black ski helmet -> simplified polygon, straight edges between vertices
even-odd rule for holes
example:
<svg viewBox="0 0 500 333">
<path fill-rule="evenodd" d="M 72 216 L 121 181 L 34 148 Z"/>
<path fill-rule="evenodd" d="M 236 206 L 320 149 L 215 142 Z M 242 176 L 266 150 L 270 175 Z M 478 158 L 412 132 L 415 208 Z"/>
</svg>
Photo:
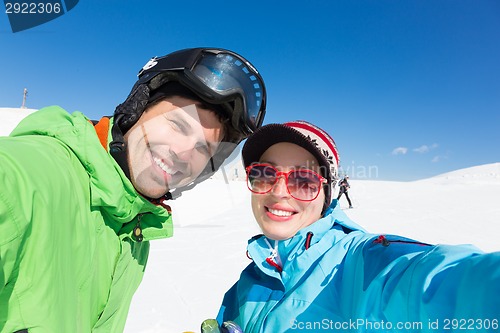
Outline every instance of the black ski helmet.
<svg viewBox="0 0 500 333">
<path fill-rule="evenodd" d="M 184 190 L 190 188 L 213 175 L 241 141 L 251 134 L 262 125 L 266 111 L 266 92 L 263 79 L 253 65 L 239 54 L 225 49 L 217 48 L 191 48 L 177 51 L 164 56 L 152 58 L 138 73 L 138 79 L 124 103 L 117 106 L 114 113 L 114 121 L 112 130 L 113 140 L 110 144 L 110 152 L 126 174 L 130 178 L 125 145 L 123 135 L 136 123 L 148 106 L 159 98 L 161 89 L 168 90 L 180 85 L 203 101 L 216 107 L 216 112 L 226 119 L 230 120 L 229 124 L 237 135 L 225 139 L 204 170 L 193 183 L 176 191 L 179 195 Z"/>
</svg>

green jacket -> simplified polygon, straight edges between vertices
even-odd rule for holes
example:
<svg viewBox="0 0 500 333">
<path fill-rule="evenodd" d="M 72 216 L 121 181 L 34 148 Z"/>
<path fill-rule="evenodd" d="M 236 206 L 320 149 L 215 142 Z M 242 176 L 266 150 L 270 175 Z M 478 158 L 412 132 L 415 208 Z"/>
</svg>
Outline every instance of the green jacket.
<svg viewBox="0 0 500 333">
<path fill-rule="evenodd" d="M 61 332 L 122 332 L 132 297 L 142 279 L 149 251 L 149 240 L 172 236 L 172 215 L 164 208 L 153 204 L 139 195 L 118 165 L 102 146 L 93 126 L 83 114 L 76 112 L 71 115 L 56 106 L 42 109 L 26 117 L 8 137 L 0 137 L 0 333 L 10 333 L 25 329 L 30 333 Z M 137 224 L 142 229 L 143 241 L 138 243 L 132 233 Z M 108 143 L 111 138 L 108 132 Z"/>
</svg>

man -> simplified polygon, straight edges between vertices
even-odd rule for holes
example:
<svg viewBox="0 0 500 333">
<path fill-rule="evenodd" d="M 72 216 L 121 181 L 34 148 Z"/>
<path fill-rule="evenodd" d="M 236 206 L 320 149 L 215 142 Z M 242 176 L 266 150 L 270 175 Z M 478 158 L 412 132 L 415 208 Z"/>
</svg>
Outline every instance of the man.
<svg viewBox="0 0 500 333">
<path fill-rule="evenodd" d="M 266 97 L 264 84 L 259 74 L 249 62 L 236 53 L 227 50 L 197 48 L 183 50 L 149 61 L 138 74 L 139 78 L 125 102 L 117 107 L 113 117 L 92 122 L 79 112 L 70 114 L 58 107 L 48 107 L 26 117 L 8 137 L 0 138 L 0 286 L 0 332 L 122 332 L 131 300 L 142 278 L 147 260 L 150 240 L 172 236 L 172 215 L 164 200 L 174 198 L 212 175 L 240 142 L 261 125 L 265 114 Z"/>
<path fill-rule="evenodd" d="M 348 191 L 350 187 L 350 185 L 348 181 L 349 180 L 349 176 L 347 174 L 339 183 L 340 188 L 339 189 L 339 194 L 337 198 L 338 201 L 342 195 L 344 193 L 349 204 L 349 208 L 353 208 L 351 201 L 348 194 Z"/>
</svg>

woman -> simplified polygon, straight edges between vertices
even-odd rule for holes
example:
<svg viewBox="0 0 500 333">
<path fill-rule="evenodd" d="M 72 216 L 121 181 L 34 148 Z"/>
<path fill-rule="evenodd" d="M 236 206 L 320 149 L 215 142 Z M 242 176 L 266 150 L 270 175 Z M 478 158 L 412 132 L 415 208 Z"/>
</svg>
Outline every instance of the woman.
<svg viewBox="0 0 500 333">
<path fill-rule="evenodd" d="M 239 280 L 226 294 L 217 319 L 219 323 L 233 321 L 246 333 L 263 332 L 378 331 L 429 331 L 459 329 L 461 325 L 478 330 L 498 330 L 500 314 L 500 253 L 485 254 L 471 246 L 432 246 L 401 237 L 369 234 L 346 217 L 332 196 L 338 168 L 339 157 L 334 140 L 323 130 L 307 122 L 299 121 L 266 125 L 254 133 L 244 144 L 242 155 L 247 174 L 247 183 L 252 195 L 252 210 L 263 234 L 250 239 L 247 252 L 253 262 L 242 272 Z"/>
</svg>

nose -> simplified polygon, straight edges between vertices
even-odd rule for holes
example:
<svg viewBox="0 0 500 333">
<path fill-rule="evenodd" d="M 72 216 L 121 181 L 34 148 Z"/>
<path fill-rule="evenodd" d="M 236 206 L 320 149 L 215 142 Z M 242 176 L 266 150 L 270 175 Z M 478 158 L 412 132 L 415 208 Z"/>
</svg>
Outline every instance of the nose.
<svg viewBox="0 0 500 333">
<path fill-rule="evenodd" d="M 193 149 L 185 149 L 187 150 L 173 151 L 173 155 L 177 158 L 177 160 L 184 162 L 188 162 L 191 160 L 193 153 Z"/>
<path fill-rule="evenodd" d="M 273 187 L 271 192 L 272 192 L 273 195 L 281 197 L 289 197 L 290 195 L 288 192 L 287 187 L 286 180 L 284 176 L 280 176 L 277 180 Z"/>
<path fill-rule="evenodd" d="M 191 138 L 185 138 L 182 140 L 176 140 L 175 144 L 171 145 L 170 148 L 170 155 L 179 161 L 187 162 L 191 160 L 192 159 L 194 150 L 195 150 L 196 140 L 195 140 Z"/>
</svg>

